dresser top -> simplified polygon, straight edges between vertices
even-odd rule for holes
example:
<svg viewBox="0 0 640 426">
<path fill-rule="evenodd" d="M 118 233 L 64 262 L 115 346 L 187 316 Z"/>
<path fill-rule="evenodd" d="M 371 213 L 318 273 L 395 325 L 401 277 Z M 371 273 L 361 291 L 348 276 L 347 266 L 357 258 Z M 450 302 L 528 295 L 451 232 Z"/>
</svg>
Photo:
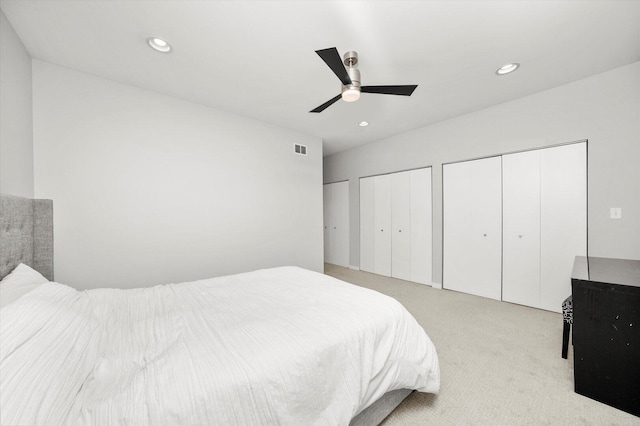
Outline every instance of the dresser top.
<svg viewBox="0 0 640 426">
<path fill-rule="evenodd" d="M 574 265 L 572 275 L 572 279 L 631 286 L 636 287 L 640 287 L 640 260 L 616 259 L 595 257 L 575 256 Z"/>
</svg>

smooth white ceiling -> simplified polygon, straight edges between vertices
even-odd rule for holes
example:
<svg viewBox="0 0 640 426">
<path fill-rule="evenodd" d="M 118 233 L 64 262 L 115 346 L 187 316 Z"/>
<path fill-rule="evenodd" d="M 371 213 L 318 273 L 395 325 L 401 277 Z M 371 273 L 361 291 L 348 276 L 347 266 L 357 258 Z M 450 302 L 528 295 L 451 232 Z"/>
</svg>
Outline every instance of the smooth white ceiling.
<svg viewBox="0 0 640 426">
<path fill-rule="evenodd" d="M 570 82 L 640 60 L 640 2 L 636 1 L 221 1 L 135 0 L 0 0 L 0 5 L 32 57 L 102 77 L 167 94 L 297 130 L 322 138 L 326 155 Z M 412 97 L 366 94 L 356 103 L 338 102 L 319 115 L 307 112 L 340 93 L 340 81 L 313 51 L 334 46 L 342 53 L 348 50 L 359 51 L 362 85 L 419 84 Z M 169 56 L 152 51 L 144 41 L 151 36 L 166 38 L 175 49 Z M 497 77 L 494 71 L 507 62 L 521 62 L 521 69 L 507 76 Z M 371 125 L 363 129 L 356 124 L 365 119 Z"/>
</svg>

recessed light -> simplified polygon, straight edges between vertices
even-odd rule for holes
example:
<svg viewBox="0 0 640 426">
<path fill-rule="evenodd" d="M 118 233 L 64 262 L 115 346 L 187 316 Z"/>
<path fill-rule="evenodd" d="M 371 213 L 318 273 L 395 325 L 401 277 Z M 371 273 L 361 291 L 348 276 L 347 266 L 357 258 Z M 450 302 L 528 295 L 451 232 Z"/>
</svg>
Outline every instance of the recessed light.
<svg viewBox="0 0 640 426">
<path fill-rule="evenodd" d="M 149 45 L 149 46 L 158 51 L 164 53 L 169 53 L 173 50 L 170 44 L 164 40 L 159 38 L 154 37 L 146 39 Z"/>
<path fill-rule="evenodd" d="M 362 121 L 358 123 L 358 126 L 363 127 L 365 127 L 369 125 L 370 124 L 366 121 Z"/>
<path fill-rule="evenodd" d="M 508 63 L 501 67 L 496 71 L 496 74 L 500 75 L 504 75 L 512 72 L 519 68 L 520 64 L 518 63 Z"/>
</svg>

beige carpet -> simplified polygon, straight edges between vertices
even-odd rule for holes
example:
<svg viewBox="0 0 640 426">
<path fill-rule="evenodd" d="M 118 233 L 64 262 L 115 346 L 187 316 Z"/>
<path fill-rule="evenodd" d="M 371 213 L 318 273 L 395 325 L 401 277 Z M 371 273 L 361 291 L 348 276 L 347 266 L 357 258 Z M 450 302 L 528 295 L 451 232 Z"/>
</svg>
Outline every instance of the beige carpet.
<svg viewBox="0 0 640 426">
<path fill-rule="evenodd" d="M 577 394 L 573 391 L 573 352 L 570 344 L 568 360 L 561 359 L 562 333 L 562 316 L 559 314 L 446 290 L 433 289 L 427 286 L 326 264 L 325 273 L 348 282 L 372 289 L 396 298 L 412 313 L 428 334 L 437 348 L 441 369 L 441 392 L 437 395 L 413 393 L 384 421 L 383 426 L 410 425 L 640 425 L 640 418 Z"/>
</svg>

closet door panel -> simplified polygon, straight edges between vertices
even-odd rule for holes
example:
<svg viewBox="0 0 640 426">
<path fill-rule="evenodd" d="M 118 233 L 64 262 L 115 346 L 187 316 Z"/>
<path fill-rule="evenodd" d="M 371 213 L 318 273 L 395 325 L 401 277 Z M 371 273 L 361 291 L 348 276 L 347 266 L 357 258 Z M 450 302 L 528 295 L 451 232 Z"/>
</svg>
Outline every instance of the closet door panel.
<svg viewBox="0 0 640 426">
<path fill-rule="evenodd" d="M 391 179 L 391 175 L 374 176 L 374 220 L 375 226 L 374 257 L 374 272 L 386 276 L 391 276 Z"/>
<path fill-rule="evenodd" d="M 536 307 L 540 306 L 540 154 L 540 149 L 516 154 L 504 155 L 502 160 L 503 170 L 503 284 L 502 300 L 506 301 Z"/>
<path fill-rule="evenodd" d="M 570 278 L 575 255 L 585 256 L 587 252 L 587 178 L 586 143 L 579 143 L 541 150 L 541 308 L 561 312 L 561 303 L 571 293 Z"/>
<path fill-rule="evenodd" d="M 411 200 L 411 211 L 410 215 L 411 221 L 411 258 L 410 262 L 411 268 L 410 280 L 416 282 L 430 285 L 432 282 L 432 201 L 431 168 L 413 170 L 410 172 Z"/>
<path fill-rule="evenodd" d="M 375 214 L 374 177 L 360 178 L 360 269 L 369 272 L 374 272 L 375 268 L 375 233 L 376 229 L 374 220 Z"/>
<path fill-rule="evenodd" d="M 324 232 L 324 262 L 328 263 L 332 263 L 331 254 L 330 227 L 330 219 L 331 187 L 328 183 L 323 186 L 323 210 Z"/>
<path fill-rule="evenodd" d="M 345 267 L 349 267 L 349 182 L 345 181 L 331 184 L 331 226 L 330 233 L 331 255 L 332 263 Z"/>
<path fill-rule="evenodd" d="M 396 278 L 407 280 L 411 280 L 411 241 L 412 237 L 411 222 L 411 179 L 410 172 L 400 172 L 391 174 L 391 219 L 392 223 L 391 248 L 391 275 Z"/>
<path fill-rule="evenodd" d="M 443 218 L 444 230 L 444 257 L 443 284 L 445 288 L 500 300 L 501 296 L 501 250 L 502 246 L 501 225 L 502 218 L 501 187 L 501 157 L 494 157 L 485 159 L 450 164 L 443 166 L 443 188 L 444 210 Z"/>
</svg>

